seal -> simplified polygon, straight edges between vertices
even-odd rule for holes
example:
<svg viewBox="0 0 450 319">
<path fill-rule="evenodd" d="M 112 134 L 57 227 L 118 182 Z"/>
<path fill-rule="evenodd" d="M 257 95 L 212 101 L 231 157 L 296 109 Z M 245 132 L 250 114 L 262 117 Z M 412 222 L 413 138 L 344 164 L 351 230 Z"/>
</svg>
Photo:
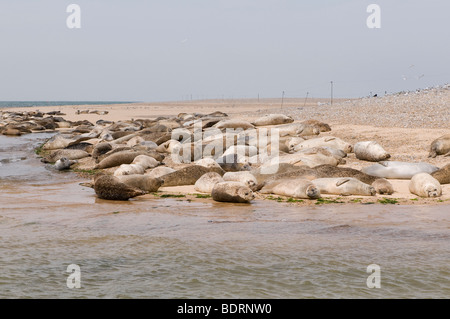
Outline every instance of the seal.
<svg viewBox="0 0 450 319">
<path fill-rule="evenodd" d="M 310 139 L 300 143 L 296 146 L 294 147 L 294 151 L 298 151 L 302 149 L 308 148 L 319 147 L 333 147 L 333 148 L 341 150 L 347 153 L 352 153 L 353 149 L 352 145 L 336 137 L 330 136 L 325 136 L 327 137 L 322 137 Z"/>
<path fill-rule="evenodd" d="M 145 171 L 144 167 L 138 164 L 121 164 L 119 168 L 114 171 L 114 176 L 129 175 L 134 175 L 138 174 L 141 175 L 145 173 Z"/>
<path fill-rule="evenodd" d="M 194 187 L 196 191 L 204 193 L 208 193 L 211 194 L 212 190 L 217 183 L 224 182 L 224 180 L 221 175 L 215 172 L 210 172 L 203 175 L 195 182 Z"/>
<path fill-rule="evenodd" d="M 92 157 L 98 164 L 98 160 L 99 156 L 103 155 L 112 150 L 112 146 L 110 143 L 106 142 L 100 142 L 102 143 L 98 143 L 94 148 L 92 152 Z"/>
<path fill-rule="evenodd" d="M 229 172 L 233 172 L 240 171 L 249 170 L 251 169 L 249 164 L 244 161 L 243 159 L 238 156 L 238 154 L 228 154 L 230 155 L 219 157 L 216 161 L 224 171 Z"/>
<path fill-rule="evenodd" d="M 377 177 L 369 175 L 358 170 L 346 167 L 337 167 L 329 165 L 321 165 L 313 168 L 318 179 L 319 178 L 328 178 L 335 177 L 333 178 L 342 177 L 350 177 L 355 178 L 366 184 L 372 185 L 379 194 L 385 194 L 390 195 L 394 193 L 393 185 L 389 181 L 384 178 Z"/>
<path fill-rule="evenodd" d="M 107 200 L 116 200 L 125 201 L 131 198 L 145 194 L 145 192 L 137 188 L 129 186 L 121 182 L 117 177 L 109 175 L 102 175 L 95 179 L 94 188 L 96 194 L 99 198 Z"/>
<path fill-rule="evenodd" d="M 70 169 L 71 165 L 75 164 L 78 162 L 75 160 L 71 160 L 65 157 L 63 157 L 56 161 L 54 166 L 57 170 L 61 171 L 63 170 Z"/>
<path fill-rule="evenodd" d="M 244 130 L 249 129 L 255 129 L 254 125 L 249 122 L 241 120 L 223 120 L 212 126 L 219 129 L 240 129 Z"/>
<path fill-rule="evenodd" d="M 303 121 L 300 123 L 311 125 L 318 128 L 320 132 L 326 132 L 331 131 L 331 126 L 330 128 L 329 124 L 318 121 L 318 120 L 311 119 L 309 120 Z"/>
<path fill-rule="evenodd" d="M 432 173 L 431 176 L 438 180 L 441 185 L 444 184 L 450 184 L 450 164 L 448 164 L 446 165 L 440 169 Z"/>
<path fill-rule="evenodd" d="M 240 182 L 248 187 L 253 191 L 256 191 L 257 185 L 258 183 L 256 177 L 253 175 L 248 171 L 240 171 L 238 172 L 226 172 L 223 176 L 223 180 L 226 181 L 233 181 Z"/>
<path fill-rule="evenodd" d="M 176 170 L 169 167 L 164 166 L 160 166 L 153 169 L 148 173 L 144 174 L 146 175 L 153 178 L 157 178 L 167 174 L 169 174 L 176 171 Z"/>
<path fill-rule="evenodd" d="M 294 122 L 294 120 L 291 116 L 287 116 L 283 114 L 268 114 L 257 119 L 253 122 L 251 123 L 255 126 L 259 126 L 278 125 L 283 124 L 290 123 Z"/>
<path fill-rule="evenodd" d="M 390 154 L 385 151 L 377 142 L 373 141 L 364 141 L 354 144 L 354 153 L 357 159 L 366 161 L 377 162 L 385 160 L 391 158 Z"/>
<path fill-rule="evenodd" d="M 202 158 L 194 163 L 194 164 L 206 167 L 217 167 L 219 168 L 220 166 L 214 159 L 210 158 Z"/>
<path fill-rule="evenodd" d="M 215 184 L 212 190 L 211 194 L 213 200 L 220 202 L 245 203 L 248 203 L 254 199 L 254 195 L 251 189 L 239 182 L 228 181 L 230 182 L 223 182 Z"/>
<path fill-rule="evenodd" d="M 140 155 L 146 155 L 152 157 L 157 161 L 161 161 L 164 157 L 158 153 L 154 151 L 144 152 L 140 152 L 132 150 L 126 150 L 115 152 L 112 149 L 111 154 L 101 160 L 95 167 L 97 169 L 103 169 L 118 166 L 122 164 L 131 164 L 136 157 Z"/>
<path fill-rule="evenodd" d="M 277 129 L 280 137 L 289 136 L 305 136 L 316 135 L 320 134 L 320 130 L 312 125 L 301 123 L 289 123 L 291 124 L 287 124 L 276 126 L 275 125 L 275 129 Z"/>
<path fill-rule="evenodd" d="M 132 163 L 133 164 L 137 164 L 143 167 L 144 169 L 145 170 L 149 168 L 153 168 L 159 165 L 159 162 L 155 159 L 152 157 L 145 155 L 139 155 L 135 157 Z"/>
<path fill-rule="evenodd" d="M 156 192 L 163 184 L 163 180 L 159 178 L 153 178 L 149 176 L 143 175 L 137 175 L 133 174 L 135 175 L 127 175 L 117 176 L 117 177 L 120 182 L 125 184 L 131 187 L 139 189 L 147 193 Z"/>
<path fill-rule="evenodd" d="M 439 181 L 427 173 L 418 173 L 411 178 L 409 185 L 409 189 L 411 193 L 417 195 L 421 197 L 438 197 L 442 195 L 442 189 Z"/>
<path fill-rule="evenodd" d="M 304 179 L 298 178 L 300 179 L 284 179 L 271 181 L 266 183 L 260 192 L 264 194 L 275 194 L 284 196 L 288 196 L 293 198 L 310 199 L 316 199 L 320 197 L 320 191 L 310 180 Z"/>
<path fill-rule="evenodd" d="M 450 134 L 448 134 L 442 136 L 435 140 L 431 143 L 429 157 L 436 157 L 437 155 L 441 155 L 450 156 Z"/>
<path fill-rule="evenodd" d="M 194 185 L 197 180 L 202 176 L 207 173 L 211 172 L 215 172 L 222 176 L 225 172 L 221 168 L 213 167 L 206 167 L 198 165 L 190 165 L 171 173 L 167 174 L 160 177 L 164 180 L 164 187 L 173 186 Z"/>
<path fill-rule="evenodd" d="M 369 196 L 375 196 L 376 192 L 375 188 L 370 185 L 364 183 L 354 178 L 348 177 L 342 178 L 321 178 L 313 180 L 312 182 L 319 189 L 322 194 L 330 194 L 346 196 L 352 195 Z"/>
<path fill-rule="evenodd" d="M 90 154 L 85 151 L 81 150 L 71 149 L 63 149 L 54 151 L 49 155 L 48 155 L 41 159 L 42 162 L 47 163 L 54 163 L 60 159 L 64 157 L 70 160 L 76 160 L 91 156 L 90 155 Z"/>
<path fill-rule="evenodd" d="M 378 163 L 368 167 L 363 168 L 361 171 L 369 175 L 390 179 L 411 179 L 415 175 L 419 173 L 428 173 L 430 174 L 440 169 L 433 165 L 426 163 L 422 162 L 418 163 L 412 163 L 396 161 L 380 161 Z"/>
</svg>

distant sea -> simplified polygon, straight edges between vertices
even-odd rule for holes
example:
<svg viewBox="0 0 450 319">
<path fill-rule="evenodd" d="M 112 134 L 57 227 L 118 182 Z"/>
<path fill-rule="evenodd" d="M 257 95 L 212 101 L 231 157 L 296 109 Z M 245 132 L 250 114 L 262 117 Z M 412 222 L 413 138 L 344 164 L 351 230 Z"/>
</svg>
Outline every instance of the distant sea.
<svg viewBox="0 0 450 319">
<path fill-rule="evenodd" d="M 73 105 L 90 105 L 121 104 L 136 103 L 131 101 L 129 102 L 119 101 L 121 102 L 115 101 L 0 101 L 0 108 L 19 107 L 29 107 L 50 106 Z"/>
</svg>

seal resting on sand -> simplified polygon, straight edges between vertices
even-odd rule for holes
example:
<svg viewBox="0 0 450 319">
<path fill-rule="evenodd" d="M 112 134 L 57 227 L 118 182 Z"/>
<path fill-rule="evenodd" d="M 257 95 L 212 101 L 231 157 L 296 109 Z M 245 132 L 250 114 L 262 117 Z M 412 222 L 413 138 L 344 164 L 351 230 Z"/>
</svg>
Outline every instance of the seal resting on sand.
<svg viewBox="0 0 450 319">
<path fill-rule="evenodd" d="M 361 171 L 369 175 L 390 179 L 411 179 L 415 175 L 419 173 L 425 172 L 430 174 L 440 169 L 433 165 L 426 163 L 422 162 L 418 163 L 413 163 L 394 161 L 382 161 L 378 163 L 368 167 L 363 168 Z"/>
<path fill-rule="evenodd" d="M 248 203 L 254 199 L 254 195 L 251 189 L 239 182 L 228 181 L 230 182 L 223 182 L 215 184 L 211 193 L 213 200 L 220 202 L 245 203 Z"/>
<path fill-rule="evenodd" d="M 391 158 L 390 154 L 385 151 L 377 142 L 373 141 L 362 141 L 364 142 L 359 142 L 354 145 L 354 153 L 357 159 L 362 160 L 377 162 L 385 160 Z"/>
<path fill-rule="evenodd" d="M 224 182 L 224 180 L 221 175 L 215 172 L 210 172 L 203 175 L 196 181 L 194 186 L 195 190 L 204 193 L 211 193 L 213 188 L 214 188 L 215 184 L 222 182 Z"/>
<path fill-rule="evenodd" d="M 442 189 L 440 184 L 438 180 L 437 180 L 428 173 L 420 173 L 413 176 L 409 184 L 409 189 L 411 193 L 417 195 L 421 197 L 438 197 L 442 195 Z"/>
<path fill-rule="evenodd" d="M 431 176 L 438 180 L 440 184 L 450 184 L 450 164 L 448 164 L 446 165 L 440 169 L 432 173 Z"/>
<path fill-rule="evenodd" d="M 312 199 L 316 199 L 320 197 L 320 191 L 310 180 L 304 179 L 284 179 L 280 180 L 268 181 L 260 191 L 260 192 L 264 194 L 275 194 L 284 196 L 288 196 L 293 198 Z"/>
<path fill-rule="evenodd" d="M 268 114 L 257 119 L 252 123 L 253 125 L 258 126 L 276 125 L 290 123 L 294 122 L 294 120 L 291 116 L 287 116 L 283 114 Z"/>
<path fill-rule="evenodd" d="M 249 171 L 240 171 L 238 172 L 226 172 L 223 176 L 223 180 L 226 181 L 233 181 L 240 182 L 247 186 L 253 191 L 255 191 L 257 186 L 257 181 L 256 177 L 252 175 Z"/>
<path fill-rule="evenodd" d="M 119 181 L 131 187 L 139 189 L 147 193 L 156 192 L 163 184 L 164 183 L 162 179 L 158 178 L 153 178 L 149 176 L 143 175 L 123 175 L 117 177 Z"/>
<path fill-rule="evenodd" d="M 215 172 L 222 176 L 225 172 L 221 168 L 213 167 L 206 167 L 198 165 L 192 165 L 185 167 L 174 172 L 161 176 L 164 181 L 164 187 L 173 186 L 194 185 L 199 178 L 205 174 L 211 172 Z"/>
<path fill-rule="evenodd" d="M 102 175 L 95 179 L 94 185 L 94 189 L 97 196 L 102 199 L 111 200 L 118 200 L 125 201 L 131 198 L 147 193 L 137 188 L 133 187 L 121 182 L 117 177 L 109 175 Z"/>
<path fill-rule="evenodd" d="M 312 182 L 319 189 L 322 194 L 332 194 L 346 196 L 352 195 L 371 196 L 375 196 L 376 192 L 375 188 L 369 185 L 362 182 L 357 179 L 349 177 L 345 177 L 343 178 L 321 178 L 313 180 Z"/>
<path fill-rule="evenodd" d="M 437 155 L 441 155 L 450 156 L 450 134 L 449 134 L 442 136 L 432 142 L 430 149 L 429 157 L 436 157 Z"/>
</svg>

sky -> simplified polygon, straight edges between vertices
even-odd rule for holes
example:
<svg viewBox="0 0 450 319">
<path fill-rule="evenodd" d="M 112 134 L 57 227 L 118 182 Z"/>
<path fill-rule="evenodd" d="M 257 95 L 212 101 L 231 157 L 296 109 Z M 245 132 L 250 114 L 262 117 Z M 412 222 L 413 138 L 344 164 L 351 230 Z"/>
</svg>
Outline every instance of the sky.
<svg viewBox="0 0 450 319">
<path fill-rule="evenodd" d="M 333 97 L 348 98 L 410 90 L 450 83 L 450 0 L 308 0 L 128 0 L 0 0 L 0 100 L 7 101 L 173 101 L 195 99 L 280 97 L 284 91 L 286 97 L 329 97 L 333 80 Z M 78 4 L 81 9 L 80 28 L 68 29 L 66 21 L 70 14 L 65 11 L 70 4 Z M 369 29 L 365 20 L 372 14 L 366 11 L 370 3 L 380 6 L 380 28 Z"/>
</svg>

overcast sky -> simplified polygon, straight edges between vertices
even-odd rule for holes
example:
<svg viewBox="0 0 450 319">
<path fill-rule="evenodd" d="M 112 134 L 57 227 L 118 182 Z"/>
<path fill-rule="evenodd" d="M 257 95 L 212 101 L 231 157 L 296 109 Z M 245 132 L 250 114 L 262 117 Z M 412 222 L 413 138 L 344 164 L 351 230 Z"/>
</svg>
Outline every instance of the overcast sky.
<svg viewBox="0 0 450 319">
<path fill-rule="evenodd" d="M 355 97 L 427 87 L 450 82 L 450 0 L 444 0 L 226 0 L 120 0 L 0 0 L 0 100 L 63 100 L 166 101 L 195 98 L 280 97 L 284 90 L 287 97 L 304 97 L 308 91 L 310 97 L 328 97 L 330 93 L 330 80 L 334 82 L 334 97 Z M 66 7 L 73 2 L 81 7 L 81 29 L 68 29 Z M 373 2 L 381 7 L 381 29 L 369 29 L 365 23 L 369 15 L 365 10 Z"/>
</svg>

